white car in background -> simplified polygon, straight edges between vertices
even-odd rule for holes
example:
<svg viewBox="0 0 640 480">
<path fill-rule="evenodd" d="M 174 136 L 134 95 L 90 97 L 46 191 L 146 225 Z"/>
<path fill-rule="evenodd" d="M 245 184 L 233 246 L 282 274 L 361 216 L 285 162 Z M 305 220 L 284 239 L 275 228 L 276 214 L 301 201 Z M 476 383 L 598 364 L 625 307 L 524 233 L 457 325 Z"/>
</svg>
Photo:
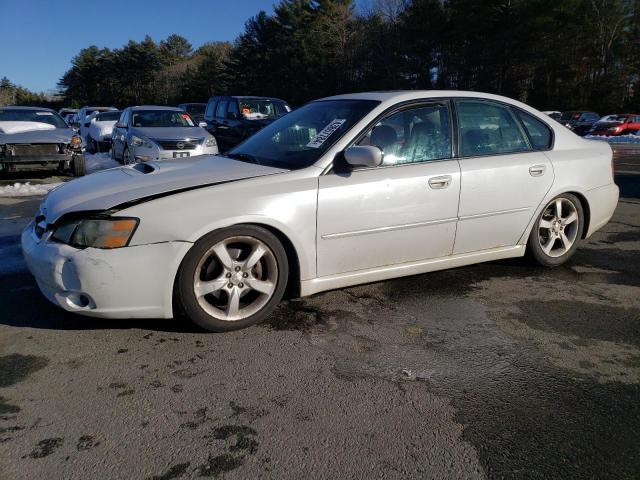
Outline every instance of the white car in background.
<svg viewBox="0 0 640 480">
<path fill-rule="evenodd" d="M 171 317 L 179 310 L 205 329 L 223 331 L 249 326 L 265 318 L 280 301 L 287 287 L 303 296 L 342 287 L 528 254 L 542 266 L 557 266 L 570 259 L 582 238 L 587 238 L 609 221 L 618 201 L 618 189 L 613 180 L 611 149 L 607 143 L 585 140 L 525 104 L 499 96 L 460 91 L 415 91 L 350 94 L 314 101 L 273 122 L 223 156 L 204 156 L 144 163 L 112 169 L 67 183 L 48 194 L 36 218 L 22 234 L 22 248 L 27 263 L 45 297 L 68 311 L 104 318 Z"/>
<path fill-rule="evenodd" d="M 107 151 L 111 148 L 113 128 L 121 115 L 121 111 L 117 110 L 102 112 L 97 112 L 93 114 L 93 118 L 91 118 L 89 130 L 89 139 L 87 143 L 87 149 L 91 152 L 98 152 Z"/>
<path fill-rule="evenodd" d="M 85 106 L 80 109 L 77 114 L 78 121 L 79 125 L 79 133 L 83 140 L 88 144 L 89 138 L 89 130 L 91 121 L 95 114 L 102 112 L 113 111 L 118 110 L 114 107 L 95 107 Z"/>
</svg>

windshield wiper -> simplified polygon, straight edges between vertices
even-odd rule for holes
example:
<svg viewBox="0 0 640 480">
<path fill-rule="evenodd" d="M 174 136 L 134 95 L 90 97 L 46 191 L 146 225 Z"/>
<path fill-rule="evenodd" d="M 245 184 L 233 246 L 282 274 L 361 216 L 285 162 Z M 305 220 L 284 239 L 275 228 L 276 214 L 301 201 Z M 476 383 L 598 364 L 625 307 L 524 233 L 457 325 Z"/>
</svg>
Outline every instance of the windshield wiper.
<svg viewBox="0 0 640 480">
<path fill-rule="evenodd" d="M 249 154 L 241 153 L 230 153 L 222 155 L 225 157 L 242 161 L 256 164 L 261 165 L 261 164 L 258 159 L 254 156 Z"/>
</svg>

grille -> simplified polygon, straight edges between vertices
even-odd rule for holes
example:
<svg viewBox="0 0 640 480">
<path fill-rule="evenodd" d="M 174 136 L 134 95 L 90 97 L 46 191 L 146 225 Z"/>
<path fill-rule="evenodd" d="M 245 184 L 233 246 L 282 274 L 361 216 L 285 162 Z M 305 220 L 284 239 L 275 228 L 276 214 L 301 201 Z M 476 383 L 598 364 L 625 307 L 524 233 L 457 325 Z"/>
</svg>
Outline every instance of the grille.
<svg viewBox="0 0 640 480">
<path fill-rule="evenodd" d="M 59 153 L 58 144 L 16 144 L 13 146 L 14 156 L 46 156 L 55 155 Z"/>
<path fill-rule="evenodd" d="M 165 150 L 193 150 L 197 148 L 202 139 L 175 140 L 159 140 L 153 139 L 153 141 L 159 145 Z M 179 143 L 183 145 L 181 149 L 178 145 Z"/>
</svg>

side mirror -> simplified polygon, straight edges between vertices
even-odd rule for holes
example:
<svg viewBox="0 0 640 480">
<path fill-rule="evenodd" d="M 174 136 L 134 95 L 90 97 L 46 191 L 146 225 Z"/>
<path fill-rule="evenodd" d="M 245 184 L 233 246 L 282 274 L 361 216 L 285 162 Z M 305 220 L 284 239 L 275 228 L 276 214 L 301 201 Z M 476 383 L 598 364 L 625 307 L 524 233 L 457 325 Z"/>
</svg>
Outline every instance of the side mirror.
<svg viewBox="0 0 640 480">
<path fill-rule="evenodd" d="M 121 122 L 117 122 L 115 125 L 116 128 L 121 128 L 126 129 L 127 127 L 127 125 L 125 123 Z"/>
<path fill-rule="evenodd" d="M 198 124 L 198 126 L 206 129 L 208 126 L 207 122 L 203 121 L 200 121 Z"/>
<path fill-rule="evenodd" d="M 344 151 L 344 157 L 348 164 L 352 166 L 377 167 L 381 165 L 383 160 L 383 153 L 381 149 L 375 146 L 351 146 Z"/>
</svg>

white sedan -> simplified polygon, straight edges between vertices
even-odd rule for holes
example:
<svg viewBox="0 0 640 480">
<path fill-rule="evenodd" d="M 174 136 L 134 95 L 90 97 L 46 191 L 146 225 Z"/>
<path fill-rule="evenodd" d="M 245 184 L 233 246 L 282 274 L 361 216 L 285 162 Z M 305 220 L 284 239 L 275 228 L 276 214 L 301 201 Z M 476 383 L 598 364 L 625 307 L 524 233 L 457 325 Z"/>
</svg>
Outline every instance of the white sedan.
<svg viewBox="0 0 640 480">
<path fill-rule="evenodd" d="M 607 143 L 584 140 L 540 112 L 522 103 L 495 95 L 453 91 L 414 91 L 342 95 L 312 102 L 269 125 L 225 155 L 152 162 L 112 169 L 74 180 L 52 191 L 22 236 L 23 254 L 45 297 L 68 311 L 107 318 L 172 317 L 179 309 L 203 328 L 218 332 L 244 327 L 263 320 L 275 307 L 287 288 L 302 296 L 342 287 L 527 254 L 542 266 L 559 266 L 571 257 L 581 239 L 587 238 L 610 220 L 620 193 L 613 180 L 611 149 Z"/>
</svg>

